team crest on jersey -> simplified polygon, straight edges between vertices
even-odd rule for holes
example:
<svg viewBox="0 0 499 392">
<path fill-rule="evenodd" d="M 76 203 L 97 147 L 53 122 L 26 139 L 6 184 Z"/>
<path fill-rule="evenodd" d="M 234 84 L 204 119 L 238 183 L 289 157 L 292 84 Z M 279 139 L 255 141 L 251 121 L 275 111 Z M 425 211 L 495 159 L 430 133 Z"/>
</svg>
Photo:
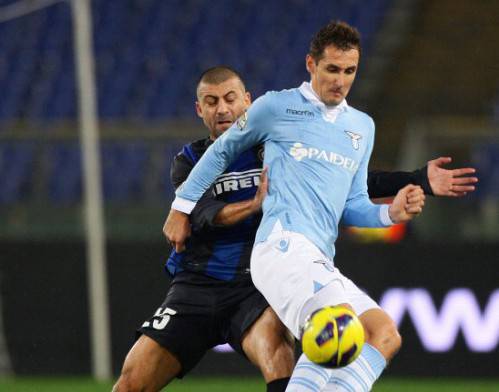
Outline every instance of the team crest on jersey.
<svg viewBox="0 0 499 392">
<path fill-rule="evenodd" d="M 264 146 L 260 146 L 257 151 L 257 157 L 262 163 L 264 159 Z"/>
<path fill-rule="evenodd" d="M 352 143 L 352 147 L 356 150 L 358 150 L 360 146 L 360 141 L 362 138 L 363 137 L 359 134 L 355 133 L 351 131 L 345 130 L 345 132 L 350 138 Z"/>
<path fill-rule="evenodd" d="M 244 129 L 247 123 L 247 118 L 248 120 L 247 113 L 248 112 L 244 112 L 243 115 L 242 115 L 237 119 L 236 124 L 241 131 Z"/>
</svg>

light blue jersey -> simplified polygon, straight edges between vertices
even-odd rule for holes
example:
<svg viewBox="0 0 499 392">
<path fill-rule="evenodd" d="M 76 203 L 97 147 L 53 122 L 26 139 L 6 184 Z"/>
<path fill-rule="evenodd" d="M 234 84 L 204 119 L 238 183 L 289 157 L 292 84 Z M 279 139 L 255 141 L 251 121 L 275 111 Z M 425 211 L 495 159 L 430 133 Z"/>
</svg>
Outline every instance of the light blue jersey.
<svg viewBox="0 0 499 392">
<path fill-rule="evenodd" d="M 373 148 L 374 136 L 374 122 L 369 116 L 347 105 L 345 101 L 333 109 L 328 109 L 317 97 L 308 83 L 303 83 L 300 88 L 267 93 L 255 101 L 246 113 L 208 149 L 182 186 L 176 191 L 177 197 L 171 207 L 188 213 L 206 190 L 225 169 L 232 162 L 244 151 L 253 146 L 265 143 L 264 165 L 269 168 L 269 190 L 263 205 L 263 218 L 256 237 L 256 242 L 265 241 L 278 220 L 285 230 L 301 233 L 316 245 L 326 256 L 333 259 L 335 251 L 334 244 L 338 234 L 338 225 L 341 218 L 346 225 L 370 227 L 380 227 L 392 224 L 388 216 L 388 206 L 375 205 L 368 199 L 367 186 L 368 163 Z"/>
</svg>

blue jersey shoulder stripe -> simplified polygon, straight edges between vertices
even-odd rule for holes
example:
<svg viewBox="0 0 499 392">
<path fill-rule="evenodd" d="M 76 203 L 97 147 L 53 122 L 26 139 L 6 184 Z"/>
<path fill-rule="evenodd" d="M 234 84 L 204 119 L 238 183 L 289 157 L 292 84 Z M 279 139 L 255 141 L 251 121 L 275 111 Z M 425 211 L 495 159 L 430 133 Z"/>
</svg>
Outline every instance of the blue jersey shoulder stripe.
<svg viewBox="0 0 499 392">
<path fill-rule="evenodd" d="M 192 163 L 194 165 L 196 164 L 199 159 L 199 158 L 192 148 L 192 144 L 188 144 L 183 147 L 182 152 Z"/>
</svg>

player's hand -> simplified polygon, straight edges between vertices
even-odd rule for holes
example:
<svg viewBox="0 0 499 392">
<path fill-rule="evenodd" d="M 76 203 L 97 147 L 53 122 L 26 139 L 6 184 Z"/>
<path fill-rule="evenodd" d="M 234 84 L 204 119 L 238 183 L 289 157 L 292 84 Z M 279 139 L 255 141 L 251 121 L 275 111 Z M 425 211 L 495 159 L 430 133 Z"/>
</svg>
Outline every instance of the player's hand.
<svg viewBox="0 0 499 392">
<path fill-rule="evenodd" d="M 253 200 L 252 209 L 254 213 L 261 211 L 262 206 L 264 198 L 266 197 L 268 190 L 268 174 L 267 176 L 268 169 L 266 166 L 262 171 L 260 177 L 260 182 L 256 193 Z"/>
<path fill-rule="evenodd" d="M 191 235 L 191 228 L 190 224 L 189 215 L 174 209 L 171 209 L 163 227 L 163 232 L 167 240 L 175 250 L 178 254 L 179 253 L 185 250 L 185 242 L 187 238 Z"/>
<path fill-rule="evenodd" d="M 475 173 L 475 168 L 462 168 L 449 170 L 442 167 L 444 165 L 448 164 L 453 160 L 449 157 L 439 157 L 439 158 L 432 160 L 427 163 L 428 177 L 430 185 L 435 196 L 461 197 L 475 190 L 474 184 L 478 182 L 478 177 L 464 177 L 467 175 Z"/>
<path fill-rule="evenodd" d="M 424 205 L 425 197 L 423 190 L 420 186 L 412 185 L 407 185 L 398 192 L 389 208 L 389 216 L 394 223 L 406 222 L 412 219 L 421 213 Z"/>
</svg>

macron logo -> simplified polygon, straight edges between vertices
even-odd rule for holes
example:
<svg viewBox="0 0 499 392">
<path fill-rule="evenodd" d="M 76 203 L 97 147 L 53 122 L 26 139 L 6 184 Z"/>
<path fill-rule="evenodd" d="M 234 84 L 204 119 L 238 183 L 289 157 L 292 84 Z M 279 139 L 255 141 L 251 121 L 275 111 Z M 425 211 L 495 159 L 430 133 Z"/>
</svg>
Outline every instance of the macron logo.
<svg viewBox="0 0 499 392">
<path fill-rule="evenodd" d="M 348 170 L 354 172 L 358 169 L 358 165 L 353 159 L 349 158 L 337 153 L 333 152 L 328 152 L 324 150 L 320 150 L 312 147 L 308 148 L 303 147 L 302 143 L 294 143 L 289 152 L 292 157 L 298 161 L 302 161 L 304 158 L 320 160 L 323 160 L 332 164 L 343 167 Z"/>
<path fill-rule="evenodd" d="M 297 110 L 288 108 L 287 110 L 286 108 L 286 113 L 289 114 L 303 116 L 310 117 L 314 117 L 314 113 L 308 110 Z"/>
</svg>

